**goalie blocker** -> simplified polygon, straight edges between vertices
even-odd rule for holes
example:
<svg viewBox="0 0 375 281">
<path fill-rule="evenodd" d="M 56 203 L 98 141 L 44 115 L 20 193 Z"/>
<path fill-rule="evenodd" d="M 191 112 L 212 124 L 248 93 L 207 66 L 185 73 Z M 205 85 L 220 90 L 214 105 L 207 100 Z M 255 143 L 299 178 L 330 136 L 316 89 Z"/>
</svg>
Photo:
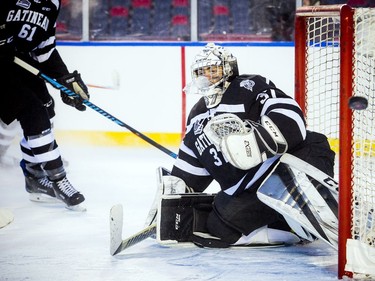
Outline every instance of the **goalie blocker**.
<svg viewBox="0 0 375 281">
<path fill-rule="evenodd" d="M 184 194 L 163 195 L 160 200 L 157 223 L 157 241 L 161 244 L 168 245 L 180 243 L 193 243 L 200 247 L 217 248 L 240 247 L 274 247 L 297 243 L 301 240 L 295 235 L 289 232 L 274 229 L 270 229 L 265 226 L 258 229 L 252 233 L 250 239 L 245 236 L 238 241 L 240 243 L 230 244 L 208 233 L 206 226 L 207 219 L 209 214 L 212 210 L 212 203 L 216 194 L 192 193 Z"/>
<path fill-rule="evenodd" d="M 212 209 L 212 203 L 216 194 L 196 193 L 187 193 L 183 194 L 175 194 L 163 195 L 159 203 L 157 223 L 157 239 L 159 243 L 166 244 L 190 242 L 194 242 L 193 235 L 194 231 L 207 232 L 205 225 L 208 214 Z"/>
<path fill-rule="evenodd" d="M 293 244 L 303 241 L 313 241 L 318 237 L 333 247 L 337 249 L 337 184 L 332 178 L 306 162 L 289 154 L 285 154 L 268 178 L 264 182 L 257 192 L 258 198 L 264 203 L 282 214 L 293 231 L 298 237 L 291 232 L 284 231 L 262 227 L 254 231 L 247 236 L 243 236 L 237 243 L 229 244 L 209 234 L 206 227 L 207 218 L 212 209 L 215 194 L 195 193 L 162 195 L 158 207 L 157 230 L 157 239 L 159 243 L 164 244 L 185 243 L 190 242 L 203 247 L 224 248 L 234 246 L 264 247 L 269 246 L 278 246 L 288 244 Z"/>
</svg>

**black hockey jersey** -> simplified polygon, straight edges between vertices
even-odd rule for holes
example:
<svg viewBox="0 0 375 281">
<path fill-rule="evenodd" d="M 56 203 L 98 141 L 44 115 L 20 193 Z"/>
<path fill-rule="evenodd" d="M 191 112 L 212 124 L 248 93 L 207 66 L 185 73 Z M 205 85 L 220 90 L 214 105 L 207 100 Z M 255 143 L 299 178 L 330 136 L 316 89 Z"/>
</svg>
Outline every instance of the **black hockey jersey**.
<svg viewBox="0 0 375 281">
<path fill-rule="evenodd" d="M 252 169 L 246 171 L 236 168 L 226 161 L 222 153 L 209 140 L 204 133 L 203 129 L 212 117 L 224 113 L 232 113 L 244 120 L 260 121 L 261 116 L 266 115 L 276 124 L 286 140 L 288 145 L 288 151 L 302 142 L 306 136 L 306 127 L 302 112 L 296 101 L 276 87 L 273 82 L 259 75 L 243 75 L 235 77 L 225 92 L 219 105 L 208 110 L 202 97 L 189 113 L 185 136 L 179 150 L 178 157 L 172 169 L 172 175 L 179 177 L 184 180 L 186 184 L 197 192 L 203 192 L 214 178 L 220 185 L 221 189 L 233 194 L 250 187 L 252 181 L 257 172 L 261 171 L 262 164 Z"/>
<path fill-rule="evenodd" d="M 0 2 L 0 48 L 1 60 L 12 61 L 15 54 L 22 57 L 35 65 L 46 74 L 54 78 L 60 77 L 69 73 L 61 58 L 55 48 L 56 44 L 55 32 L 56 22 L 60 7 L 60 0 L 4 0 Z"/>
</svg>

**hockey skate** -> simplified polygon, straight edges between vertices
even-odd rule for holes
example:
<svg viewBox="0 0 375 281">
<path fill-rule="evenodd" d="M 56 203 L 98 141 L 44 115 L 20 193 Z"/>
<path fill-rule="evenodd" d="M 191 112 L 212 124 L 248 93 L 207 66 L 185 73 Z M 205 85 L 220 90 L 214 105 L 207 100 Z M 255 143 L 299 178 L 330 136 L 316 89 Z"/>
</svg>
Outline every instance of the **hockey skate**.
<svg viewBox="0 0 375 281">
<path fill-rule="evenodd" d="M 25 177 L 25 188 L 29 195 L 30 200 L 35 202 L 50 203 L 54 203 L 58 202 L 55 195 L 52 182 L 45 176 L 40 177 L 36 177 L 27 171 L 25 166 L 24 161 L 20 161 L 20 166 L 22 170 Z"/>
<path fill-rule="evenodd" d="M 66 208 L 76 211 L 86 211 L 86 208 L 81 205 L 81 204 L 85 199 L 83 195 L 74 188 L 67 178 L 68 177 L 64 177 L 63 179 L 55 181 L 52 181 L 53 188 L 55 196 L 60 200 L 66 204 Z"/>
<path fill-rule="evenodd" d="M 29 199 L 34 202 L 51 203 L 57 202 L 57 200 L 53 189 L 53 185 L 51 181 L 46 177 L 38 178 L 36 178 L 32 176 L 25 176 L 25 186 L 26 190 L 29 194 Z"/>
</svg>

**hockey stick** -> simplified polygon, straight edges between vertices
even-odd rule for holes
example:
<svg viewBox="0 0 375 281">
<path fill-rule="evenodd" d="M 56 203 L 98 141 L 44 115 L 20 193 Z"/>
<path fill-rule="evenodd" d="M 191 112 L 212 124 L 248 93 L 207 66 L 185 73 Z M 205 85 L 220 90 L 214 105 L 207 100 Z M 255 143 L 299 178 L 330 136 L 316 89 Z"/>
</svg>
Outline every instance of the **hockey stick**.
<svg viewBox="0 0 375 281">
<path fill-rule="evenodd" d="M 126 249 L 156 234 L 156 223 L 154 223 L 131 236 L 125 239 L 122 239 L 123 217 L 123 209 L 121 204 L 113 206 L 110 211 L 110 253 L 112 256 L 117 254 Z"/>
<path fill-rule="evenodd" d="M 118 72 L 114 70 L 112 73 L 112 81 L 111 85 L 103 85 L 87 83 L 86 85 L 91 88 L 103 89 L 107 90 L 119 90 L 120 86 L 120 81 Z"/>
<path fill-rule="evenodd" d="M 152 236 L 156 236 L 156 224 L 157 208 L 158 202 L 164 191 L 162 179 L 163 175 L 170 175 L 170 171 L 169 171 L 162 167 L 157 168 L 157 181 L 158 181 L 156 194 L 148 215 L 146 222 L 145 227 L 137 233 L 123 240 L 122 238 L 123 216 L 123 209 L 121 204 L 115 205 L 111 208 L 110 213 L 110 251 L 111 255 L 115 255 L 128 248 Z"/>
<path fill-rule="evenodd" d="M 9 224 L 14 220 L 14 216 L 12 212 L 6 209 L 4 209 L 0 208 L 0 228 L 2 228 Z"/>
<path fill-rule="evenodd" d="M 87 100 L 83 100 L 83 104 L 84 104 L 115 123 L 127 129 L 145 141 L 172 157 L 177 158 L 176 154 L 165 147 L 156 142 L 140 132 L 123 122 L 104 110 Z M 69 96 L 73 97 L 78 96 L 77 94 L 63 86 L 63 85 L 57 82 L 57 81 L 42 73 L 37 69 L 20 59 L 15 56 L 14 62 L 26 70 L 35 75 L 41 78 L 51 84 L 55 88 L 63 92 Z"/>
<path fill-rule="evenodd" d="M 116 90 L 119 88 L 117 87 L 104 85 L 88 84 L 87 83 L 87 87 L 92 88 L 102 89 L 109 90 Z"/>
</svg>

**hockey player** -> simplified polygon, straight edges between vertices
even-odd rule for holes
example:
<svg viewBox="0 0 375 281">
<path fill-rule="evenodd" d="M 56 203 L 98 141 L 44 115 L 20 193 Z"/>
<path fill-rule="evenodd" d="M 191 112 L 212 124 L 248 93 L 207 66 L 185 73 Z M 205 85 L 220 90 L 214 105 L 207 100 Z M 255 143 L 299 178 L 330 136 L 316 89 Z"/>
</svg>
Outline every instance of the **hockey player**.
<svg viewBox="0 0 375 281">
<path fill-rule="evenodd" d="M 54 107 L 54 101 L 48 92 L 45 82 L 24 70 L 13 62 L 16 56 L 28 62 L 76 93 L 77 97 L 72 98 L 61 94 L 63 102 L 80 110 L 86 110 L 82 100 L 89 99 L 88 90 L 77 71 L 70 73 L 55 47 L 55 33 L 56 21 L 60 7 L 60 0 L 43 0 L 37 1 L 18 0 L 14 1 L 0 1 L 0 64 L 3 70 L 0 81 L 3 88 L 1 97 L 0 110 L 0 118 L 4 123 L 9 124 L 16 119 L 20 122 L 24 137 L 21 143 L 21 147 L 23 158 L 21 165 L 25 176 L 26 188 L 32 199 L 48 198 L 56 198 L 65 203 L 68 208 L 76 209 L 85 199 L 83 195 L 75 189 L 66 177 L 66 173 L 56 141 L 53 134 L 50 119 L 55 116 Z"/>
<path fill-rule="evenodd" d="M 288 152 L 315 166 L 328 175 L 333 176 L 334 155 L 325 136 L 321 134 L 307 131 L 302 111 L 296 101 L 281 90 L 269 79 L 255 74 L 247 74 L 239 75 L 236 59 L 227 49 L 209 42 L 196 57 L 192 66 L 192 81 L 187 88 L 187 92 L 199 93 L 203 96 L 193 107 L 188 117 L 185 136 L 179 149 L 178 157 L 170 174 L 163 177 L 164 185 L 174 188 L 183 185 L 197 192 L 204 192 L 214 179 L 219 183 L 221 190 L 214 198 L 212 208 L 203 216 L 204 210 L 199 213 L 198 231 L 210 234 L 202 236 L 193 236 L 192 240 L 198 244 L 210 247 L 218 247 L 258 243 L 297 243 L 301 238 L 294 234 L 289 225 L 281 214 L 258 199 L 257 192 L 264 179 L 271 173 L 281 155 Z"/>
</svg>

